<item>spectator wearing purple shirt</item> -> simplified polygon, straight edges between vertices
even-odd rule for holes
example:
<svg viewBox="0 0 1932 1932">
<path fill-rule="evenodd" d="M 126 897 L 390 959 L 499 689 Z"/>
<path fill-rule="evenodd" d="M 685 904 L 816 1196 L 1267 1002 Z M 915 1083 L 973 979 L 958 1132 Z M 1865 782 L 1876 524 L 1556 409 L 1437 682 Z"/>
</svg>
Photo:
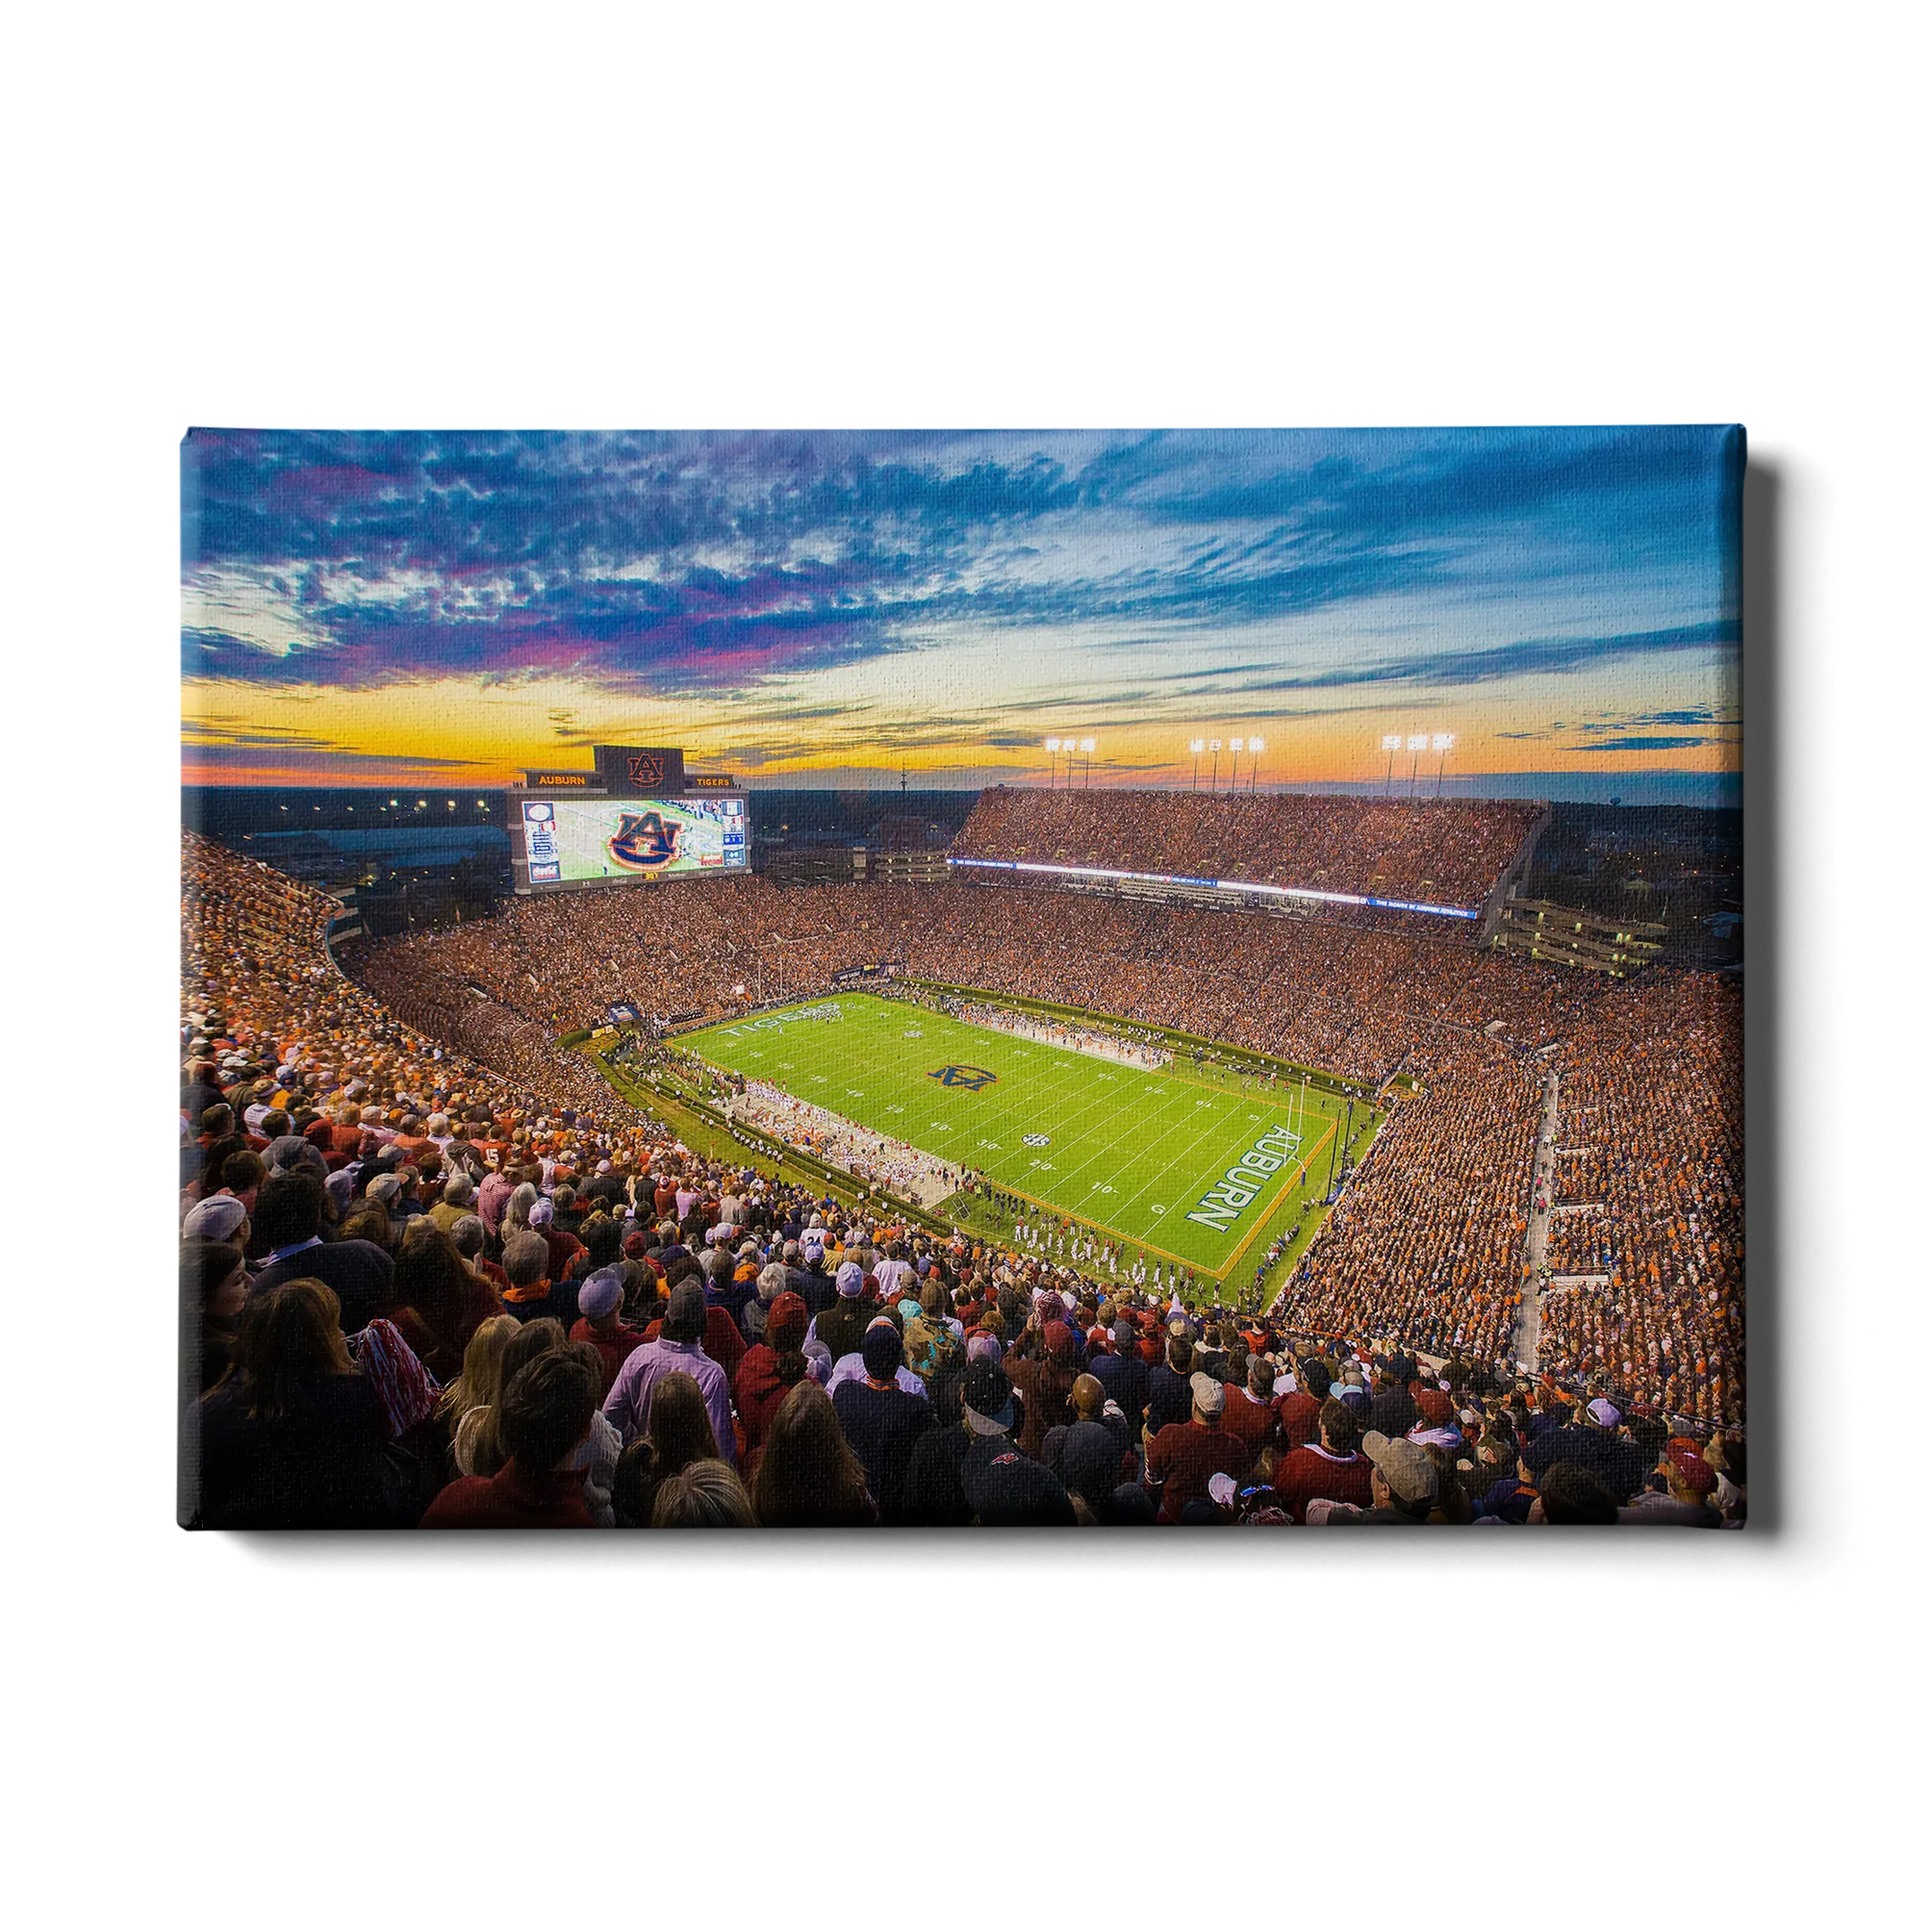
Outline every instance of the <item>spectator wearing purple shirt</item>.
<svg viewBox="0 0 1932 1932">
<path fill-rule="evenodd" d="M 667 1373 L 681 1372 L 691 1375 L 702 1393 L 723 1460 L 736 1466 L 736 1445 L 727 1378 L 723 1368 L 700 1346 L 706 1324 L 706 1297 L 701 1281 L 688 1278 L 674 1287 L 659 1340 L 639 1346 L 620 1368 L 603 1405 L 603 1412 L 616 1427 L 626 1445 L 648 1430 L 652 1388 Z"/>
</svg>

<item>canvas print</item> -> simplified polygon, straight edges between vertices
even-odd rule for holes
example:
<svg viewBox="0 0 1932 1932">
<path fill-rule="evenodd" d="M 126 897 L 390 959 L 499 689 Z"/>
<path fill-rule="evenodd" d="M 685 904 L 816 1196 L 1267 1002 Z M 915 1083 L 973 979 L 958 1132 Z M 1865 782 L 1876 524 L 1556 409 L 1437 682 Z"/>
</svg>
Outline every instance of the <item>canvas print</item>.
<svg viewBox="0 0 1932 1932">
<path fill-rule="evenodd" d="M 646 433 L 191 431 L 183 443 L 179 1520 L 204 1528 L 1739 1527 L 1746 1515 L 1740 649 L 1742 430 L 1726 425 L 1438 430 Z"/>
</svg>

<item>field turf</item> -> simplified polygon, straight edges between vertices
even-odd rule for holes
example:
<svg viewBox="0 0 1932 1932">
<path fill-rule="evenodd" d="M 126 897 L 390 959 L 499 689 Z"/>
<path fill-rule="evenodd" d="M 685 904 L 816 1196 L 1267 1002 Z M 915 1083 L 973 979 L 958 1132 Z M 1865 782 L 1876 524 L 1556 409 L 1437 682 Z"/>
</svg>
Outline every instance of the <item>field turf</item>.
<svg viewBox="0 0 1932 1932">
<path fill-rule="evenodd" d="M 840 995 L 680 1036 L 676 1045 L 715 1066 L 770 1082 L 856 1123 L 955 1164 L 981 1170 L 992 1183 L 1119 1237 L 1126 1244 L 1220 1280 L 1232 1275 L 1284 1200 L 1322 1194 L 1344 1104 L 1318 1090 L 1201 1080 L 1183 1058 L 1158 1074 L 953 1019 L 928 1009 L 861 993 Z"/>
</svg>

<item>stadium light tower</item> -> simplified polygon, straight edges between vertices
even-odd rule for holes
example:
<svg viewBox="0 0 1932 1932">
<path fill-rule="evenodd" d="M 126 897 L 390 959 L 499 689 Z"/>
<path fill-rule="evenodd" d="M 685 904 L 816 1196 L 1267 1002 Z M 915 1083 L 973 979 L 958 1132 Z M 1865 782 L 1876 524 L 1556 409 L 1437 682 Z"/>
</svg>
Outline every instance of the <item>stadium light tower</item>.
<svg viewBox="0 0 1932 1932">
<path fill-rule="evenodd" d="M 1429 735 L 1425 734 L 1411 734 L 1407 741 L 1407 748 L 1411 753 L 1411 801 L 1413 802 L 1420 752 L 1429 748 Z"/>
<path fill-rule="evenodd" d="M 1218 760 L 1223 742 L 1217 738 L 1208 740 L 1208 746 L 1212 758 L 1210 769 L 1210 793 L 1217 789 L 1218 779 Z"/>
<path fill-rule="evenodd" d="M 1402 739 L 1400 734 L 1385 734 L 1381 740 L 1382 748 L 1388 755 L 1387 771 L 1385 776 L 1385 796 L 1392 795 L 1392 774 L 1393 756 L 1402 747 Z"/>
<path fill-rule="evenodd" d="M 1097 740 L 1091 736 L 1080 740 L 1080 750 L 1084 759 L 1082 784 L 1090 789 L 1091 764 L 1091 757 L 1097 747 Z"/>
<path fill-rule="evenodd" d="M 1193 758 L 1193 789 L 1198 791 L 1198 777 L 1199 758 L 1205 749 L 1206 743 L 1204 739 L 1197 738 L 1189 742 L 1189 750 Z"/>
<path fill-rule="evenodd" d="M 1446 754 L 1455 742 L 1453 733 L 1437 733 L 1433 736 L 1432 747 L 1438 754 L 1438 777 L 1436 799 L 1440 800 L 1442 795 L 1443 774 L 1446 763 Z"/>
<path fill-rule="evenodd" d="M 1251 792 L 1255 791 L 1257 786 L 1258 757 L 1265 749 L 1263 740 L 1250 736 L 1248 746 L 1251 761 Z"/>
<path fill-rule="evenodd" d="M 1057 757 L 1062 742 L 1056 737 L 1051 737 L 1044 740 L 1044 749 L 1050 758 L 1050 790 L 1054 789 L 1056 782 Z"/>
</svg>

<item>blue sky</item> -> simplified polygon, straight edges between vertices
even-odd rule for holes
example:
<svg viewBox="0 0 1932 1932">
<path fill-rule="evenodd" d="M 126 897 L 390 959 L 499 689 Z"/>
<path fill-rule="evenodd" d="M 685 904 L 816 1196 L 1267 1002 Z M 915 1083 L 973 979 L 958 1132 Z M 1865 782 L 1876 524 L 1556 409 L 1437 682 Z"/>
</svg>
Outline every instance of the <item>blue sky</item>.
<svg viewBox="0 0 1932 1932">
<path fill-rule="evenodd" d="M 1046 776 L 1045 737 L 1094 738 L 1094 783 L 1187 783 L 1194 737 L 1263 741 L 1243 762 L 1263 784 L 1351 783 L 1380 776 L 1385 735 L 1450 734 L 1449 775 L 1558 775 L 1732 774 L 1738 767 L 1736 520 L 1742 436 L 1709 427 L 1541 430 L 796 433 L 691 435 L 367 434 L 195 431 L 184 445 L 183 613 L 184 770 L 202 782 L 498 780 L 524 764 L 576 762 L 594 739 L 677 743 L 757 782 L 828 782 L 910 769 L 930 783 Z"/>
</svg>

